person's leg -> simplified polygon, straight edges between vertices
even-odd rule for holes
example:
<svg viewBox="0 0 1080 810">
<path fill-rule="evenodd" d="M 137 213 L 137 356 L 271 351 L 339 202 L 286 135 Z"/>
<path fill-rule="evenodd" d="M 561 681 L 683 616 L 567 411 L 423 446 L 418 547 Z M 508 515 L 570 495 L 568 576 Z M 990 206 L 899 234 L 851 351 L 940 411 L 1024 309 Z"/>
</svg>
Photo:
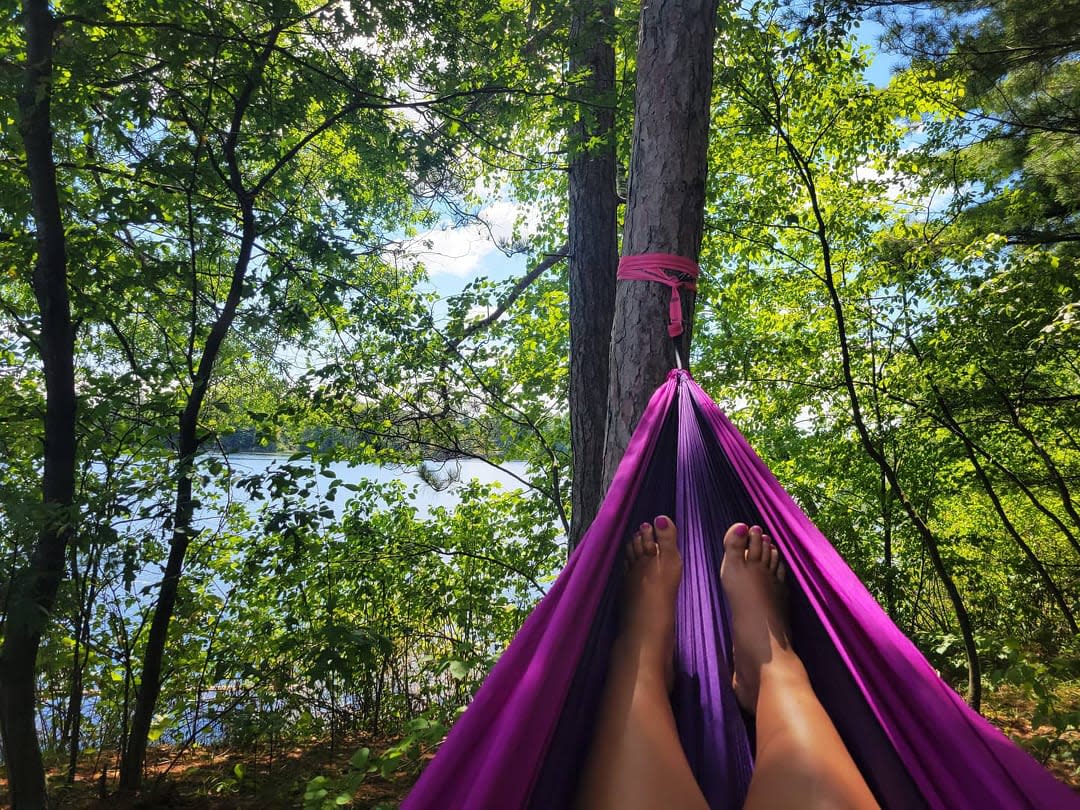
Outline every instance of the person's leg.
<svg viewBox="0 0 1080 810">
<path fill-rule="evenodd" d="M 783 568 L 777 549 L 760 528 L 735 523 L 725 534 L 721 581 L 733 614 L 735 690 L 743 709 L 756 715 L 757 736 L 755 768 L 744 807 L 748 810 L 851 808 L 874 808 L 878 806 L 834 726 L 815 695 L 802 662 L 791 648 L 784 603 Z"/>
<path fill-rule="evenodd" d="M 677 733 L 669 697 L 673 676 L 675 599 L 683 568 L 676 542 L 676 530 L 669 517 L 656 517 L 655 527 L 643 523 L 627 549 L 626 594 L 622 627 L 614 646 L 598 720 L 597 731 L 587 759 L 576 806 L 584 810 L 708 810 L 706 802 L 692 774 Z"/>
</svg>

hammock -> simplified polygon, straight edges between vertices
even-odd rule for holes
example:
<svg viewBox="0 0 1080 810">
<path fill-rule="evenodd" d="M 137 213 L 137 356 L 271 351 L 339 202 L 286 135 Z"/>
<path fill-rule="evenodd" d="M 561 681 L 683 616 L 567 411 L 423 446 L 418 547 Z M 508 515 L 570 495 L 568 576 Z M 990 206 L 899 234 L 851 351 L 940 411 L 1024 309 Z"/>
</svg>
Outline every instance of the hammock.
<svg viewBox="0 0 1080 810">
<path fill-rule="evenodd" d="M 813 526 L 730 422 L 686 372 L 673 370 L 649 403 L 596 518 L 555 583 L 519 631 L 402 806 L 403 810 L 553 810 L 572 807 L 581 767 L 588 750 L 617 623 L 621 550 L 633 527 L 662 513 L 675 516 L 685 569 L 677 600 L 677 673 L 672 702 L 684 750 L 712 810 L 741 808 L 753 769 L 751 740 L 731 687 L 730 619 L 718 579 L 724 531 L 734 521 L 758 522 L 774 538 L 788 567 L 793 640 L 818 696 L 883 808 L 1080 808 L 1080 798 L 965 704 L 891 621 L 821 533 Z"/>
</svg>

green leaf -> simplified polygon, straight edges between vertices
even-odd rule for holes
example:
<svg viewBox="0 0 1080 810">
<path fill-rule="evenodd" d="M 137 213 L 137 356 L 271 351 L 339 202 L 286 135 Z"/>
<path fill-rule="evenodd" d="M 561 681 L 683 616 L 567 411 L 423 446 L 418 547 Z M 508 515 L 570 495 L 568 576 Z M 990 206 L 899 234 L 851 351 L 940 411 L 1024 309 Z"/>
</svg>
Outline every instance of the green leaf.
<svg viewBox="0 0 1080 810">
<path fill-rule="evenodd" d="M 356 751 L 352 756 L 349 761 L 351 767 L 358 770 L 365 771 L 368 765 L 371 752 L 369 747 L 363 747 Z"/>
<path fill-rule="evenodd" d="M 469 666 L 463 662 L 458 660 L 451 660 L 448 666 L 448 670 L 451 676 L 457 680 L 463 680 L 469 674 Z"/>
</svg>

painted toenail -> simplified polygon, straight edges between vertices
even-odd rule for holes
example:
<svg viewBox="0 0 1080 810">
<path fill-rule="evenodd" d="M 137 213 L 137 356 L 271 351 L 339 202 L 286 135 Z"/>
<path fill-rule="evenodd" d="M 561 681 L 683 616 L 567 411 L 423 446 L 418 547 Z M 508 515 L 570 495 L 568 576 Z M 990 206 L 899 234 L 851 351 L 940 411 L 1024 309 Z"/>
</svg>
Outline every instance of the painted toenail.
<svg viewBox="0 0 1080 810">
<path fill-rule="evenodd" d="M 656 518 L 655 523 L 657 527 L 662 530 L 666 530 L 670 524 L 669 520 L 664 516 L 660 516 Z"/>
<path fill-rule="evenodd" d="M 640 525 L 639 529 L 642 531 L 646 531 L 650 528 L 650 524 L 646 522 L 644 522 Z"/>
<path fill-rule="evenodd" d="M 749 528 L 746 524 L 742 523 L 737 523 L 733 528 L 734 533 L 739 536 L 745 536 L 749 533 Z"/>
</svg>

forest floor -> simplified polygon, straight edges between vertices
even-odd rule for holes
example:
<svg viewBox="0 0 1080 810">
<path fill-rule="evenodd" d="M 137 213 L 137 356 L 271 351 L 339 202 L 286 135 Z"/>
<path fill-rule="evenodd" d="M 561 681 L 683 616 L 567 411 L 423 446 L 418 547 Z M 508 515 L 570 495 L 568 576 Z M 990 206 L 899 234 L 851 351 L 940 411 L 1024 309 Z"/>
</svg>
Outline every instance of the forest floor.
<svg viewBox="0 0 1080 810">
<path fill-rule="evenodd" d="M 1060 780 L 1080 793 L 1080 730 L 1069 730 L 1060 734 L 1048 724 L 1033 729 L 1032 718 L 1035 707 L 1034 701 L 1017 688 L 1000 687 L 987 693 L 982 713 L 998 728 L 1026 749 Z M 1080 689 L 1073 685 L 1056 690 L 1062 711 L 1074 714 L 1080 710 Z"/>
<path fill-rule="evenodd" d="M 150 810 L 154 808 L 205 808 L 209 810 L 280 810 L 303 807 L 306 785 L 319 774 L 332 779 L 349 772 L 349 759 L 362 746 L 380 752 L 394 743 L 392 739 L 375 740 L 358 738 L 339 741 L 333 749 L 325 739 L 296 744 L 271 754 L 265 747 L 258 751 L 209 747 L 189 748 L 180 752 L 168 746 L 151 747 L 144 791 L 140 796 L 126 799 L 115 796 L 117 774 L 114 756 L 106 763 L 94 761 L 94 756 L 84 756 L 74 785 L 64 784 L 65 767 L 49 768 L 49 779 L 56 808 L 126 810 Z M 397 806 L 415 782 L 416 774 L 396 774 L 386 779 L 377 773 L 369 775 L 354 795 L 353 809 L 362 810 Z M 0 806 L 7 806 L 6 775 L 0 769 Z M 102 774 L 103 764 L 109 769 Z"/>
<path fill-rule="evenodd" d="M 328 741 L 314 741 L 274 752 L 231 750 L 202 747 L 179 752 L 164 746 L 152 748 L 146 791 L 141 798 L 125 800 L 110 795 L 115 789 L 116 770 L 109 769 L 103 782 L 101 763 L 86 755 L 74 785 L 63 785 L 63 769 L 59 767 L 50 771 L 56 808 L 127 810 L 150 810 L 154 808 L 207 808 L 211 810 L 274 810 L 303 807 L 306 785 L 318 774 L 333 779 L 349 771 L 349 759 L 358 748 L 366 746 L 378 753 L 394 743 L 392 739 L 377 740 L 357 738 L 338 742 L 332 752 Z M 1070 731 L 1060 736 L 1048 726 L 1033 729 L 1030 719 L 1035 705 L 1018 690 L 998 689 L 989 694 L 985 714 L 993 723 L 1037 755 L 1056 776 L 1080 792 L 1080 731 Z M 357 810 L 396 808 L 416 779 L 413 773 L 393 775 L 386 779 L 376 773 L 369 776 L 356 792 L 352 806 Z M 0 770 L 0 804 L 6 804 L 6 782 Z"/>
</svg>

